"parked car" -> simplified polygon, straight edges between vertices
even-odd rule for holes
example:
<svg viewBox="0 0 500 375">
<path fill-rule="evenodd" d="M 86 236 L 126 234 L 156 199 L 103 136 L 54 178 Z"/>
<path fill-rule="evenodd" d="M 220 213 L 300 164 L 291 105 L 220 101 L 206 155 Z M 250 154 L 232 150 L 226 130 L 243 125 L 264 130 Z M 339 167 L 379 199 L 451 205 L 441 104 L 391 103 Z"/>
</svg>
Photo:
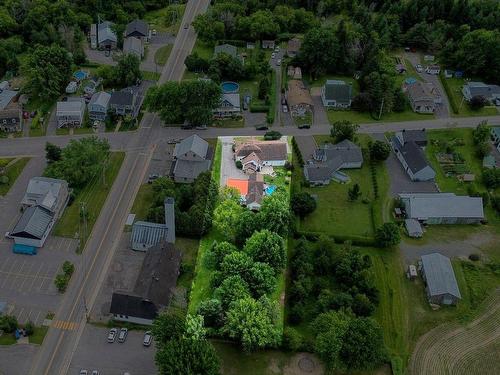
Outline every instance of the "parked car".
<svg viewBox="0 0 500 375">
<path fill-rule="evenodd" d="M 200 126 L 198 126 L 197 125 L 196 130 L 207 130 L 207 126 L 206 125 L 202 126 L 204 125 Z"/>
<path fill-rule="evenodd" d="M 150 176 L 149 174 L 148 180 L 148 184 L 152 184 L 153 182 L 154 181 L 160 177 L 158 174 L 151 174 Z"/>
<path fill-rule="evenodd" d="M 276 65 L 279 66 L 281 65 L 281 59 L 278 59 Z"/>
<path fill-rule="evenodd" d="M 183 124 L 181 127 L 181 129 L 185 130 L 189 130 L 193 128 L 194 127 L 190 124 Z"/>
<path fill-rule="evenodd" d="M 81 371 L 80 369 L 79 375 L 88 375 L 88 371 L 84 369 L 82 369 Z"/>
<path fill-rule="evenodd" d="M 114 343 L 114 342 L 116 338 L 117 332 L 118 334 L 118 330 L 117 328 L 114 328 L 110 329 L 107 340 L 109 344 L 110 343 Z"/>
<path fill-rule="evenodd" d="M 285 105 L 283 105 L 282 108 L 283 112 L 286 113 L 288 112 L 288 107 Z"/>
<path fill-rule="evenodd" d="M 271 57 L 273 60 L 276 56 L 276 53 L 273 52 L 271 55 Z"/>
<path fill-rule="evenodd" d="M 260 124 L 262 125 L 256 125 L 256 130 L 268 130 L 268 126 L 264 124 Z"/>
<path fill-rule="evenodd" d="M 422 65 L 421 64 L 417 64 L 415 67 L 416 71 L 419 73 L 423 72 L 423 70 L 424 70 Z"/>
<path fill-rule="evenodd" d="M 186 23 L 184 26 L 184 29 L 188 29 L 189 28 L 189 24 Z"/>
<path fill-rule="evenodd" d="M 278 46 L 276 46 L 274 51 L 277 52 L 281 51 L 280 50 L 280 47 Z"/>
<path fill-rule="evenodd" d="M 120 343 L 124 343 L 126 340 L 128 333 L 128 329 L 126 328 L 121 328 L 119 333 L 118 340 Z"/>
<path fill-rule="evenodd" d="M 9 231 L 8 230 L 5 234 L 5 238 L 10 239 L 14 238 L 11 236 Z"/>
<path fill-rule="evenodd" d="M 99 371 L 97 370 L 93 370 L 91 374 L 92 375 L 100 375 Z"/>
<path fill-rule="evenodd" d="M 144 337 L 143 342 L 143 346 L 148 347 L 150 346 L 153 340 L 153 335 L 152 337 L 151 331 L 146 331 Z"/>
<path fill-rule="evenodd" d="M 302 124 L 297 127 L 300 129 L 310 129 L 311 125 L 307 124 Z"/>
<path fill-rule="evenodd" d="M 157 30 L 155 29 L 153 29 L 151 33 L 153 35 L 151 36 L 156 36 L 157 34 Z"/>
</svg>

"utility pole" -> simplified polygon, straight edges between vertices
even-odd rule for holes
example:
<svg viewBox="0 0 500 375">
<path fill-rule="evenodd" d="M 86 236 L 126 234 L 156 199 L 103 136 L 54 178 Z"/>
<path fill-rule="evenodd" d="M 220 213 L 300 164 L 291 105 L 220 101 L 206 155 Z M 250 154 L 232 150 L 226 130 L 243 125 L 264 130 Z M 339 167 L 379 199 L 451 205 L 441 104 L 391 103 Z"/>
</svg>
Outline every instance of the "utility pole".
<svg viewBox="0 0 500 375">
<path fill-rule="evenodd" d="M 385 98 L 382 98 L 381 106 L 380 109 L 378 119 L 379 121 L 381 117 L 384 104 L 384 102 Z"/>
</svg>

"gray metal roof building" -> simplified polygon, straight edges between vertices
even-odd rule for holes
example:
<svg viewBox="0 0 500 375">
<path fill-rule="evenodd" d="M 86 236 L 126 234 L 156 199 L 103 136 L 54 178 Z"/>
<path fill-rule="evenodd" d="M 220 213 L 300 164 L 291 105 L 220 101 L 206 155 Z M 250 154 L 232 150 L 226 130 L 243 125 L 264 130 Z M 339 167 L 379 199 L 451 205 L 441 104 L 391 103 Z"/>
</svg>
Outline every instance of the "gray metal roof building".
<svg viewBox="0 0 500 375">
<path fill-rule="evenodd" d="M 445 304 L 456 304 L 459 299 L 461 299 L 461 295 L 458 286 L 450 259 L 438 253 L 432 253 L 421 257 L 423 275 L 427 285 L 426 290 L 430 303 Z"/>
<path fill-rule="evenodd" d="M 36 247 L 42 247 L 51 229 L 54 222 L 54 214 L 48 210 L 40 206 L 32 206 L 25 209 L 25 210 L 13 229 L 10 234 L 14 239 L 14 243 Z"/>
<path fill-rule="evenodd" d="M 404 169 L 413 181 L 426 181 L 433 180 L 436 174 L 434 170 L 430 165 L 423 151 L 417 142 L 422 142 L 422 140 L 418 140 L 417 133 L 414 133 L 415 137 L 412 137 L 410 132 L 407 138 L 415 138 L 409 141 L 406 140 L 406 133 L 404 139 L 402 135 L 397 135 L 392 138 L 392 146 L 397 158 L 401 163 Z"/>
<path fill-rule="evenodd" d="M 131 242 L 131 246 L 133 250 L 142 251 L 147 251 L 147 250 L 163 241 L 170 243 L 175 243 L 175 198 L 167 197 L 164 202 L 165 218 L 165 223 L 156 223 L 141 221 L 135 222 L 132 227 Z"/>
<path fill-rule="evenodd" d="M 25 194 L 21 202 L 22 207 L 28 207 L 38 205 L 54 213 L 58 216 L 61 214 L 67 202 L 69 191 L 67 182 L 63 180 L 45 177 L 32 177 L 30 180 Z"/>
<path fill-rule="evenodd" d="M 399 196 L 404 204 L 407 218 L 414 219 L 429 224 L 473 224 L 480 223 L 484 218 L 483 201 L 481 197 L 458 196 L 453 193 L 412 193 L 408 194 L 400 194 Z"/>
<path fill-rule="evenodd" d="M 184 139 L 176 145 L 174 149 L 173 156 L 177 158 L 181 158 L 189 152 L 191 152 L 200 158 L 205 159 L 207 155 L 209 145 L 206 141 L 194 133 L 193 135 Z"/>
</svg>

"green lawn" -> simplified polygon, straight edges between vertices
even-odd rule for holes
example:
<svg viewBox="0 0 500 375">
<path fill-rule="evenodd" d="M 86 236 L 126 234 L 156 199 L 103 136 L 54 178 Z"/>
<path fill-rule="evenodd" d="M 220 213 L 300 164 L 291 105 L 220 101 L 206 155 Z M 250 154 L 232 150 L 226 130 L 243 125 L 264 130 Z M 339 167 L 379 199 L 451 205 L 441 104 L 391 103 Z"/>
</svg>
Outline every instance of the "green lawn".
<svg viewBox="0 0 500 375">
<path fill-rule="evenodd" d="M 460 117 L 471 116 L 481 116 L 498 115 L 499 113 L 495 106 L 488 106 L 476 111 L 472 110 L 467 103 L 463 99 L 462 90 L 465 80 L 461 78 L 451 78 L 447 79 L 442 75 L 439 76 L 444 86 L 448 86 L 448 98 L 450 102 L 454 102 L 457 109 L 458 109 L 458 113 L 456 114 L 452 112 L 452 116 Z"/>
<path fill-rule="evenodd" d="M 8 183 L 4 184 L 0 184 L 0 196 L 6 195 L 15 182 L 18 177 L 19 176 L 30 159 L 31 158 L 19 158 L 15 163 L 6 168 L 5 174 L 8 178 Z M 8 158 L 4 159 L 0 159 L 0 167 L 3 167 L 13 160 L 13 158 Z"/>
<path fill-rule="evenodd" d="M 173 47 L 172 43 L 159 48 L 156 52 L 154 57 L 156 64 L 161 65 L 161 66 L 165 65 L 169 57 Z"/>
<path fill-rule="evenodd" d="M 144 15 L 143 19 L 150 24 L 151 28 L 156 30 L 159 32 L 167 32 L 172 33 L 175 35 L 178 31 L 181 23 L 185 8 L 185 4 L 172 4 L 164 8 L 157 10 L 148 12 Z"/>
<path fill-rule="evenodd" d="M 137 194 L 133 205 L 131 211 L 131 213 L 136 215 L 135 220 L 146 220 L 148 211 L 153 200 L 153 193 L 152 184 L 142 184 Z"/>
<path fill-rule="evenodd" d="M 80 238 L 80 245 L 79 252 L 83 249 L 102 208 L 115 179 L 121 167 L 125 154 L 122 152 L 112 152 L 105 173 L 105 186 L 101 174 L 95 178 L 85 186 L 75 198 L 71 206 L 67 207 L 63 215 L 58 221 L 54 230 L 54 235 L 73 238 Z M 80 207 L 83 201 L 89 214 L 87 222 L 87 233 L 79 234 L 80 226 Z"/>
<path fill-rule="evenodd" d="M 5 333 L 1 336 L 0 337 L 0 345 L 12 345 L 16 343 L 16 340 L 13 334 Z"/>
<path fill-rule="evenodd" d="M 35 326 L 33 335 L 30 336 L 29 339 L 30 344 L 36 344 L 41 345 L 48 330 L 48 327 L 44 326 L 41 327 L 36 327 Z"/>
<path fill-rule="evenodd" d="M 340 236 L 372 238 L 374 234 L 374 227 L 383 222 L 382 216 L 387 204 L 387 194 L 389 181 L 384 163 L 375 166 L 377 174 L 377 180 L 379 192 L 379 198 L 375 200 L 369 161 L 365 160 L 361 169 L 344 170 L 343 172 L 350 176 L 351 182 L 347 184 L 342 184 L 332 181 L 329 185 L 321 187 L 301 187 L 303 176 L 302 168 L 295 164 L 293 177 L 294 191 L 305 191 L 317 197 L 318 208 L 299 223 L 299 230 L 322 233 L 332 236 Z M 356 183 L 360 184 L 361 196 L 355 203 L 348 200 L 348 190 Z M 317 136 L 315 140 L 320 144 L 325 141 L 331 141 L 330 136 Z M 365 146 L 368 140 L 368 136 L 359 136 L 360 143 Z M 374 214 L 372 217 L 372 204 L 374 208 Z"/>
<path fill-rule="evenodd" d="M 353 110 L 333 110 L 331 109 L 326 112 L 330 123 L 337 121 L 346 120 L 356 123 L 361 123 L 392 122 L 413 121 L 420 120 L 424 121 L 433 119 L 436 117 L 432 114 L 421 114 L 413 112 L 408 105 L 404 112 L 395 112 L 383 114 L 380 120 L 373 118 L 371 114 L 366 112 L 360 112 Z"/>
<path fill-rule="evenodd" d="M 84 127 L 74 128 L 73 130 L 73 134 L 90 134 L 94 133 L 92 128 L 91 127 L 83 126 Z M 70 129 L 68 128 L 59 128 L 57 129 L 56 130 L 56 135 L 66 135 L 70 134 Z"/>
<path fill-rule="evenodd" d="M 214 159 L 212 163 L 212 176 L 215 182 L 218 184 L 220 183 L 221 164 L 222 152 L 222 148 L 221 143 L 217 140 L 215 148 L 214 157 Z"/>
<path fill-rule="evenodd" d="M 144 80 L 158 81 L 161 75 L 161 73 L 159 72 L 153 72 L 145 71 L 141 71 L 142 75 Z"/>
<path fill-rule="evenodd" d="M 195 43 L 192 53 L 197 53 L 199 57 L 209 60 L 213 57 L 214 53 L 214 45 L 208 44 L 203 42 L 198 38 Z"/>
<path fill-rule="evenodd" d="M 236 118 L 234 119 L 230 118 L 226 118 L 228 119 L 219 120 L 215 120 L 212 124 L 213 126 L 221 128 L 243 128 L 245 123 L 244 118 Z"/>
<path fill-rule="evenodd" d="M 195 239 L 185 238 L 181 237 L 177 237 L 175 245 L 182 253 L 181 273 L 177 281 L 177 285 L 185 288 L 189 291 L 191 287 L 194 276 L 194 271 L 196 264 L 197 255 L 199 247 L 199 240 Z"/>
</svg>

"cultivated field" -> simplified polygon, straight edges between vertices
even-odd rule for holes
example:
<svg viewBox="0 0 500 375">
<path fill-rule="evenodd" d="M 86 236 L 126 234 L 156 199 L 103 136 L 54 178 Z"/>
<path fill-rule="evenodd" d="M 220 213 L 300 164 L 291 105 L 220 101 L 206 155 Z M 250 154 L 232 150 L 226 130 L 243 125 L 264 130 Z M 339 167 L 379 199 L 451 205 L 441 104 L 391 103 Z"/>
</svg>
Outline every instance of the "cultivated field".
<svg viewBox="0 0 500 375">
<path fill-rule="evenodd" d="M 409 374 L 439 375 L 443 374 L 464 375 L 474 374 L 491 375 L 500 373 L 500 359 L 498 355 L 500 348 L 500 289 L 497 289 L 493 296 L 484 308 L 484 313 L 475 320 L 466 326 L 460 326 L 456 324 L 444 324 L 432 330 L 420 338 L 416 346 L 409 365 Z"/>
</svg>

